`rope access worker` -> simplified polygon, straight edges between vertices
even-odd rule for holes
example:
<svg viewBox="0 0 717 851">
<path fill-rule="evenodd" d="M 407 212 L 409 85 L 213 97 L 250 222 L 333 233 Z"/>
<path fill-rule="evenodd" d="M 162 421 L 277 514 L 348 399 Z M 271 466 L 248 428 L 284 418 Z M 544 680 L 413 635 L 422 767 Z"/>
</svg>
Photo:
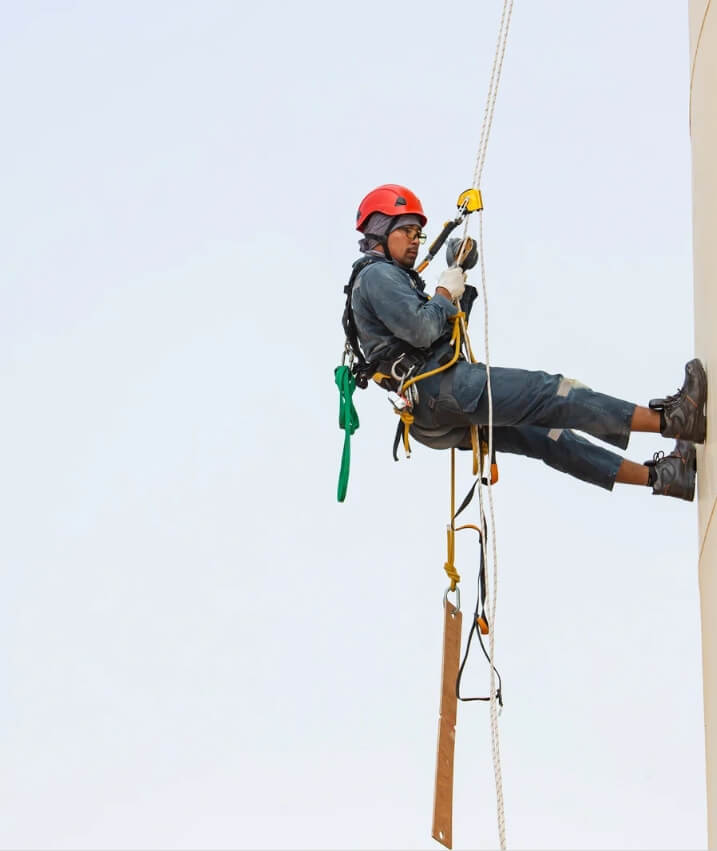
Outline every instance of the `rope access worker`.
<svg viewBox="0 0 717 851">
<path fill-rule="evenodd" d="M 683 387 L 674 395 L 652 400 L 644 407 L 597 392 L 572 379 L 539 371 L 490 367 L 494 450 L 541 459 L 549 466 L 611 491 L 616 482 L 652 487 L 653 494 L 673 496 L 690 501 L 694 499 L 696 471 L 696 444 L 705 442 L 707 381 L 703 364 L 697 358 L 687 362 Z M 414 268 L 427 219 L 418 197 L 406 187 L 389 183 L 370 191 L 358 206 L 356 229 L 364 235 L 358 244 L 364 256 L 354 263 L 353 286 L 347 289 L 351 317 L 369 374 L 383 372 L 382 386 L 396 391 L 400 382 L 394 378 L 409 368 L 412 375 L 428 372 L 448 363 L 452 356 L 450 319 L 461 309 L 468 313 L 476 291 L 465 283 L 466 273 L 457 265 L 441 273 L 433 298 L 424 293 L 425 284 Z M 418 441 L 433 448 L 471 448 L 470 426 L 485 426 L 489 419 L 486 366 L 460 358 L 453 366 L 419 382 L 410 434 Z M 671 453 L 656 452 L 652 460 L 639 465 L 578 435 L 573 428 L 625 450 L 632 431 L 651 432 L 678 439 Z"/>
</svg>

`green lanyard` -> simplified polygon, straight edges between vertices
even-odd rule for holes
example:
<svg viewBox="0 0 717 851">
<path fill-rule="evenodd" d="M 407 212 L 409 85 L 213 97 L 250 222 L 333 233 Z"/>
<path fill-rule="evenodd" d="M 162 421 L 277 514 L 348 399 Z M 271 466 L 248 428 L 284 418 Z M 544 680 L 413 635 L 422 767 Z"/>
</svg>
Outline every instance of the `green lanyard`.
<svg viewBox="0 0 717 851">
<path fill-rule="evenodd" d="M 337 498 L 339 502 L 343 502 L 347 493 L 350 465 L 350 438 L 359 427 L 359 417 L 353 403 L 352 398 L 356 385 L 355 379 L 348 366 L 344 365 L 335 368 L 335 382 L 339 390 L 340 401 L 339 412 L 339 427 L 345 431 L 345 435 L 338 483 Z"/>
</svg>

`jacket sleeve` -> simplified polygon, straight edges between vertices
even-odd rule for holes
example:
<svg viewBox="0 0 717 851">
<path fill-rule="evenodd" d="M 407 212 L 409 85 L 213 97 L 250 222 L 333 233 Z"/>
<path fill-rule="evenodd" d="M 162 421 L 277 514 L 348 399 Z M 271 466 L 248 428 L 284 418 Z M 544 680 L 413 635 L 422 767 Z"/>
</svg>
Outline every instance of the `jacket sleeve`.
<svg viewBox="0 0 717 851">
<path fill-rule="evenodd" d="M 449 299 L 438 295 L 427 301 L 412 287 L 409 276 L 394 266 L 384 263 L 378 263 L 370 266 L 362 273 L 361 288 L 376 316 L 395 337 L 407 342 L 415 348 L 427 348 L 445 332 L 447 319 L 456 314 L 457 309 Z"/>
</svg>

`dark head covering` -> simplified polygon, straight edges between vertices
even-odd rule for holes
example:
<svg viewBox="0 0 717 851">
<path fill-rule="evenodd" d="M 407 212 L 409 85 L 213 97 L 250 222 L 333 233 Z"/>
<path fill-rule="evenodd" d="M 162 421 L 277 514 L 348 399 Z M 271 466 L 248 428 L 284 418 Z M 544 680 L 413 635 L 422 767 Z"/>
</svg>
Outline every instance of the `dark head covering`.
<svg viewBox="0 0 717 851">
<path fill-rule="evenodd" d="M 374 237 L 386 237 L 396 228 L 408 225 L 416 225 L 421 227 L 421 221 L 418 215 L 412 214 L 407 214 L 396 216 L 389 216 L 379 212 L 375 212 L 367 219 L 365 230 L 365 236 L 359 242 L 359 247 L 361 251 L 365 253 L 371 251 L 382 242 Z"/>
</svg>

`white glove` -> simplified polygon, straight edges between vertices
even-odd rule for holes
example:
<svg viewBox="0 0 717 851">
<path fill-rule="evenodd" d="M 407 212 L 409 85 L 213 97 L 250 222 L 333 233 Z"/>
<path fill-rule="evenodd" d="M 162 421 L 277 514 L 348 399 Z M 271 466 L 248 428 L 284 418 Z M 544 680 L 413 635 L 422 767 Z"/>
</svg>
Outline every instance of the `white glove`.
<svg viewBox="0 0 717 851">
<path fill-rule="evenodd" d="M 464 292 L 465 288 L 466 273 L 459 267 L 450 267 L 441 274 L 437 283 L 437 287 L 442 287 L 449 291 L 452 300 L 460 299 Z"/>
</svg>

